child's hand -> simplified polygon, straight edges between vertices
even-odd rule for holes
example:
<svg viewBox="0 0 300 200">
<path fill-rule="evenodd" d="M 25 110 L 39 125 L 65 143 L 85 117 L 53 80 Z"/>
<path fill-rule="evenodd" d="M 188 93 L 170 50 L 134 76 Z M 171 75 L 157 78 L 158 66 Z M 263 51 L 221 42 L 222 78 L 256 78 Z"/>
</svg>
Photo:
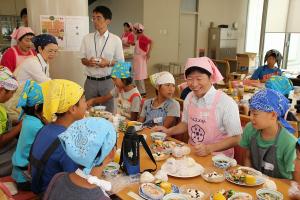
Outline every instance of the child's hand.
<svg viewBox="0 0 300 200">
<path fill-rule="evenodd" d="M 90 99 L 87 101 L 86 101 L 88 109 L 92 107 L 94 104 L 94 99 L 92 99 L 94 98 Z"/>
</svg>

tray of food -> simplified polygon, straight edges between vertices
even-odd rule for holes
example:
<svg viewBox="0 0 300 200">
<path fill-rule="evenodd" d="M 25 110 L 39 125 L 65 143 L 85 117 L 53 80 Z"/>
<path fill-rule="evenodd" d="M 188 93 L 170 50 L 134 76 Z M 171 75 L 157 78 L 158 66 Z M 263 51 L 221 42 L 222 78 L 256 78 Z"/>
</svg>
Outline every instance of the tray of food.
<svg viewBox="0 0 300 200">
<path fill-rule="evenodd" d="M 240 167 L 236 168 L 225 171 L 225 176 L 226 180 L 230 182 L 238 185 L 247 186 L 256 186 L 261 185 L 265 183 L 265 178 L 263 178 L 262 173 L 252 168 L 246 167 Z"/>
<path fill-rule="evenodd" d="M 223 189 L 215 193 L 210 196 L 210 200 L 251 200 L 253 199 L 251 195 L 247 193 L 243 192 L 237 192 L 233 190 L 225 190 Z"/>
</svg>

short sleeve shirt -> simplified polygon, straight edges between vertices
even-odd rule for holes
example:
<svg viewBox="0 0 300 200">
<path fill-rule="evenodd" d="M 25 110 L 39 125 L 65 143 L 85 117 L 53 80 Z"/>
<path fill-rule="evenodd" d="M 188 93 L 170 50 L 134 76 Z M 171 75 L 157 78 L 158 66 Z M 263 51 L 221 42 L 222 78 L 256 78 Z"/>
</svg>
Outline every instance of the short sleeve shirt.
<svg viewBox="0 0 300 200">
<path fill-rule="evenodd" d="M 139 92 L 137 88 L 135 87 L 129 91 L 127 92 L 123 92 L 125 91 L 119 92 L 119 91 L 115 86 L 111 91 L 111 95 L 115 98 L 119 97 L 119 96 L 124 99 L 129 101 L 129 100 L 134 93 L 139 94 L 139 96 L 137 96 L 133 97 L 130 108 L 130 112 L 137 112 L 139 113 L 141 109 L 141 97 Z"/>
<path fill-rule="evenodd" d="M 292 174 L 295 169 L 294 162 L 294 161 L 296 157 L 296 152 L 295 148 L 297 140 L 297 139 L 284 128 L 282 126 L 280 133 L 277 143 L 276 157 L 278 165 L 279 170 L 282 176 L 282 178 L 291 179 L 293 178 Z M 246 126 L 243 132 L 241 141 L 240 142 L 240 146 L 249 149 L 252 137 L 256 137 L 257 145 L 261 148 L 267 148 L 274 144 L 275 143 L 275 139 L 270 141 L 264 140 L 261 136 L 260 131 L 254 128 L 251 122 L 249 122 Z"/>
<path fill-rule="evenodd" d="M 270 68 L 266 65 L 263 66 L 259 67 L 255 70 L 255 71 L 251 77 L 251 79 L 256 80 L 261 80 L 265 81 L 269 79 L 270 77 L 274 75 L 279 75 L 279 77 L 282 73 L 280 69 L 276 67 L 272 68 Z"/>
<path fill-rule="evenodd" d="M 0 106 L 0 135 L 6 132 L 7 130 L 7 124 L 8 120 L 7 115 L 5 108 L 1 105 Z"/>
</svg>

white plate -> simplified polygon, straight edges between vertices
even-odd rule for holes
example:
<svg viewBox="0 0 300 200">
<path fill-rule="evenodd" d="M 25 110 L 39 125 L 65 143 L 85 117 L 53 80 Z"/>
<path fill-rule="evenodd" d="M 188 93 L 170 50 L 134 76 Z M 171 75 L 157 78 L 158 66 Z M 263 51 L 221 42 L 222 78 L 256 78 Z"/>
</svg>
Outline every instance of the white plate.
<svg viewBox="0 0 300 200">
<path fill-rule="evenodd" d="M 169 194 L 165 196 L 164 196 L 163 200 L 170 200 L 175 199 L 184 200 L 188 200 L 188 199 L 185 195 L 181 194 L 173 193 L 171 193 Z"/>
<path fill-rule="evenodd" d="M 282 194 L 279 192 L 274 190 L 263 188 L 264 189 L 260 189 L 256 191 L 257 199 L 261 200 L 262 198 L 259 197 L 260 194 L 268 193 L 273 195 L 277 197 L 281 200 L 282 200 L 284 199 Z"/>
<path fill-rule="evenodd" d="M 250 200 L 252 200 L 253 199 L 251 195 L 247 193 L 241 192 L 237 192 L 229 198 L 227 199 L 230 200 L 234 200 L 234 198 L 241 197 L 247 197 L 248 195 L 249 199 Z"/>
<path fill-rule="evenodd" d="M 226 180 L 237 185 L 247 186 L 251 187 L 261 185 L 265 183 L 265 179 L 260 175 L 256 175 L 255 177 L 256 179 L 256 183 L 252 185 L 247 184 L 243 182 L 237 181 L 235 181 L 231 179 L 231 175 L 230 172 L 226 171 L 225 172 L 225 176 Z"/>
<path fill-rule="evenodd" d="M 170 173 L 167 169 L 167 163 L 164 163 L 161 167 L 162 170 L 166 171 L 168 175 L 175 177 L 182 178 L 190 178 L 194 177 L 199 176 L 203 173 L 204 169 L 200 164 L 196 163 L 193 167 L 188 167 L 190 168 L 186 167 L 185 170 L 191 172 L 192 172 L 192 173 L 184 175 L 182 175 L 178 174 L 178 172 L 174 174 L 175 173 Z"/>
</svg>

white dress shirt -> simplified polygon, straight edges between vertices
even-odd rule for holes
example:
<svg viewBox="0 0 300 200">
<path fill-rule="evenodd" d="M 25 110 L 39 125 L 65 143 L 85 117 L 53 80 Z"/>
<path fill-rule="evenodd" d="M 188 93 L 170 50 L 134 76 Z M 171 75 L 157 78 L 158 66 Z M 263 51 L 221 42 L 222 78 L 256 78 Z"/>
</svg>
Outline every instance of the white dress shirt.
<svg viewBox="0 0 300 200">
<path fill-rule="evenodd" d="M 220 131 L 224 133 L 226 133 L 230 136 L 239 135 L 242 133 L 242 128 L 241 126 L 239 113 L 238 106 L 234 100 L 230 97 L 224 93 L 222 91 L 219 101 L 216 106 L 216 122 Z M 182 116 L 182 121 L 188 123 L 188 110 L 190 103 L 190 99 L 193 104 L 197 107 L 205 107 L 210 108 L 211 104 L 212 104 L 217 91 L 214 87 L 215 86 L 211 86 L 211 87 L 205 95 L 201 98 L 196 97 L 193 93 L 193 91 L 189 93 L 187 97 L 185 98 L 183 111 Z"/>
<path fill-rule="evenodd" d="M 124 57 L 121 39 L 117 36 L 111 33 L 107 30 L 101 37 L 98 31 L 94 33 L 90 33 L 84 37 L 80 48 L 81 58 L 85 58 L 90 59 L 91 57 L 98 58 L 104 58 L 109 60 L 124 61 Z M 85 74 L 89 76 L 99 78 L 107 76 L 111 74 L 111 67 L 100 68 L 98 67 L 89 67 L 85 66 Z M 102 56 L 101 54 L 102 51 Z"/>
<path fill-rule="evenodd" d="M 37 54 L 37 56 L 31 57 L 28 58 L 24 60 L 16 70 L 14 73 L 19 83 L 21 84 L 26 82 L 26 80 L 33 80 L 39 83 L 45 82 L 46 81 L 51 80 L 49 77 L 49 67 L 48 65 L 40 54 Z"/>
</svg>

